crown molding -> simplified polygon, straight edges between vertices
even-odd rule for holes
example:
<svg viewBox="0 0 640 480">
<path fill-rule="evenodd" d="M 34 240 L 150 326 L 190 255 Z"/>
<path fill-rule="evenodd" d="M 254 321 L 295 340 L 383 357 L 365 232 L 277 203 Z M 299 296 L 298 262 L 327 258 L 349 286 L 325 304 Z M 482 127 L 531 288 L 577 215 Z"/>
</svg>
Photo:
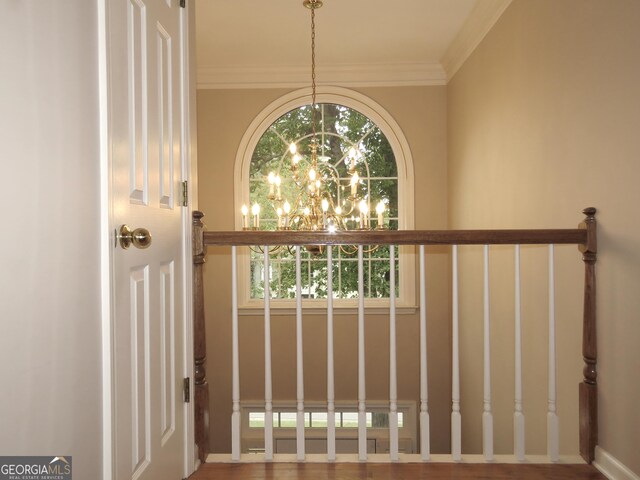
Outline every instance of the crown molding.
<svg viewBox="0 0 640 480">
<path fill-rule="evenodd" d="M 386 64 L 348 64 L 317 66 L 317 85 L 338 85 L 347 87 L 427 86 L 436 85 L 446 85 L 447 75 L 440 64 L 420 63 L 390 63 Z M 310 65 L 268 66 L 256 66 L 246 65 L 230 67 L 200 67 L 197 72 L 197 89 L 238 89 L 261 88 L 300 88 L 310 85 Z"/>
<path fill-rule="evenodd" d="M 447 76 L 447 82 L 451 79 L 480 43 L 495 24 L 510 4 L 512 0 L 482 0 L 477 2 L 471 13 L 458 34 L 454 39 L 441 59 L 441 64 Z"/>
</svg>

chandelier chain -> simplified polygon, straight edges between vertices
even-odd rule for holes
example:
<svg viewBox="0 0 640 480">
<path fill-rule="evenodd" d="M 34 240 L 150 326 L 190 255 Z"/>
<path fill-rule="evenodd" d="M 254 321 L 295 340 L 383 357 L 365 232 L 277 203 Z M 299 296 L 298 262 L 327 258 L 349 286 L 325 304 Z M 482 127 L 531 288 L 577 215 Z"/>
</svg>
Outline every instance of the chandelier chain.
<svg viewBox="0 0 640 480">
<path fill-rule="evenodd" d="M 315 30 L 315 6 L 312 6 L 311 11 L 311 55 L 312 63 L 311 67 L 312 87 L 312 138 L 315 142 L 316 138 L 316 89 L 315 56 L 315 39 L 316 35 Z"/>
</svg>

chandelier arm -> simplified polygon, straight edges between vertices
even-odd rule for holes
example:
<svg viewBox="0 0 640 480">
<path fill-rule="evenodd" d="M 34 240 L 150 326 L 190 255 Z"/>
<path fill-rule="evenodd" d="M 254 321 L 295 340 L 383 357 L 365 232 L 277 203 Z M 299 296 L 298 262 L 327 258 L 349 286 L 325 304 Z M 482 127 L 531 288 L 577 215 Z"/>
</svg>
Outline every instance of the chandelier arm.
<svg viewBox="0 0 640 480">
<path fill-rule="evenodd" d="M 319 170 L 318 168 L 319 173 L 327 174 L 328 178 L 328 182 L 332 182 L 336 184 L 335 185 L 337 190 L 336 194 L 336 198 L 339 199 L 339 192 L 341 185 L 339 172 L 337 170 L 334 166 L 324 163 L 326 164 L 320 164 Z M 330 195 L 329 200 L 332 206 L 335 206 L 333 201 L 333 197 Z"/>
<path fill-rule="evenodd" d="M 368 245 L 370 246 L 365 246 L 363 249 L 363 253 L 366 254 L 372 253 L 376 251 L 381 246 L 379 245 Z"/>
<path fill-rule="evenodd" d="M 280 252 L 284 247 L 284 245 L 278 245 L 274 246 L 270 246 L 269 250 L 269 254 L 271 255 L 275 255 L 280 253 Z M 264 248 L 261 246 L 249 246 L 249 248 L 252 252 L 260 254 L 264 254 Z"/>
<path fill-rule="evenodd" d="M 338 247 L 343 254 L 348 255 L 355 255 L 359 248 L 355 245 L 338 245 Z M 372 245 L 370 246 L 363 246 L 363 253 L 366 254 L 372 253 L 379 249 L 381 245 Z"/>
<path fill-rule="evenodd" d="M 358 250 L 357 246 L 351 245 L 339 245 L 339 248 L 342 253 L 346 255 L 354 255 L 356 254 Z"/>
<path fill-rule="evenodd" d="M 335 181 L 337 190 L 339 191 L 345 187 L 349 187 L 350 183 L 349 178 L 341 178 L 340 175 L 335 166 L 328 164 L 321 164 L 318 171 L 326 171 L 330 172 L 331 178 Z M 342 215 L 345 216 L 350 215 L 355 209 L 357 203 L 357 199 L 349 195 L 344 196 L 345 204 L 349 204 L 349 208 L 342 212 Z M 328 198 L 332 206 L 335 206 L 332 196 Z M 339 200 L 341 194 L 337 193 L 337 199 Z M 343 205 L 339 205 L 341 209 Z M 368 186 L 370 187 L 370 183 Z"/>
<path fill-rule="evenodd" d="M 295 184 L 298 189 L 302 189 L 303 188 L 303 184 L 300 180 L 300 177 L 296 178 L 294 178 L 294 182 Z"/>
</svg>

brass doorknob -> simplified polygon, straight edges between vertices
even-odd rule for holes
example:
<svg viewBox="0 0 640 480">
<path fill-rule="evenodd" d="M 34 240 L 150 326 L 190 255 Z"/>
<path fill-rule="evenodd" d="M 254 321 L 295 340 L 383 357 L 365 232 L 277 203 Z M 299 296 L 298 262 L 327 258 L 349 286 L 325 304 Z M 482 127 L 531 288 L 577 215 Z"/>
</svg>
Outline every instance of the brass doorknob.
<svg viewBox="0 0 640 480">
<path fill-rule="evenodd" d="M 133 246 L 139 249 L 146 249 L 152 244 L 152 237 L 149 231 L 144 228 L 137 228 L 133 230 L 128 225 L 122 225 L 117 236 L 120 246 L 126 250 L 133 244 Z"/>
</svg>

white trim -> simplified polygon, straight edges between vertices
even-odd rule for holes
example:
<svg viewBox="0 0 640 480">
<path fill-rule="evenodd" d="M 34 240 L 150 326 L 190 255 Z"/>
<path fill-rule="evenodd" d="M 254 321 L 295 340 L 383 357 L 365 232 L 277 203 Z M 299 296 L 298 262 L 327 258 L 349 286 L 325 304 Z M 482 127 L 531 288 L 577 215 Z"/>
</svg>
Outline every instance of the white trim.
<svg viewBox="0 0 640 480">
<path fill-rule="evenodd" d="M 197 178 L 196 150 L 191 148 L 193 138 L 196 127 L 195 120 L 195 106 L 193 99 L 192 83 L 195 85 L 190 66 L 192 56 L 195 52 L 195 47 L 190 41 L 196 37 L 192 30 L 195 25 L 195 17 L 193 12 L 193 3 L 189 3 L 186 8 L 180 8 L 181 78 L 181 144 L 182 181 L 187 180 L 189 189 L 187 207 L 177 207 L 182 209 L 183 249 L 183 270 L 184 360 L 184 376 L 193 379 L 195 374 L 193 343 L 194 336 L 193 325 L 193 288 L 192 215 L 196 198 L 194 186 Z M 197 468 L 194 460 L 197 456 L 195 444 L 195 424 L 194 401 L 183 404 L 184 425 L 183 466 L 183 473 L 185 478 L 191 475 Z"/>
<path fill-rule="evenodd" d="M 108 66 L 108 46 L 107 37 L 108 25 L 107 0 L 98 0 L 98 82 L 100 157 L 100 265 L 102 360 L 102 480 L 112 480 L 115 469 L 114 421 L 113 410 L 114 406 L 113 349 L 113 313 L 111 292 L 112 280 L 112 234 L 110 230 L 111 206 L 111 190 L 109 112 L 108 91 L 109 87 Z"/>
<path fill-rule="evenodd" d="M 327 248 L 327 461 L 331 462 L 335 461 L 336 455 L 336 436 L 335 413 L 335 379 L 334 346 L 334 328 L 333 305 L 333 269 L 332 258 L 333 248 L 330 244 Z"/>
<path fill-rule="evenodd" d="M 447 81 L 450 81 L 459 69 L 461 67 L 492 28 L 510 4 L 512 0 L 482 0 L 477 3 L 458 34 L 451 43 L 441 59 L 441 64 L 447 76 Z"/>
<path fill-rule="evenodd" d="M 432 454 L 429 462 L 422 462 L 420 454 L 400 454 L 398 463 L 440 463 L 491 464 L 523 464 L 512 455 L 494 455 L 494 462 L 486 462 L 483 455 L 463 455 L 461 459 L 454 461 L 450 454 Z M 561 455 L 556 464 L 577 465 L 586 463 L 579 455 Z M 209 454 L 205 463 L 232 463 L 231 454 Z M 239 463 L 264 463 L 264 454 L 243 454 Z M 275 454 L 272 463 L 298 463 L 295 454 Z M 357 454 L 337 454 L 336 463 L 361 463 Z M 530 464 L 548 464 L 548 457 L 544 455 L 527 455 L 524 463 Z M 391 463 L 388 454 L 368 454 L 368 463 Z M 327 463 L 325 454 L 308 454 L 304 463 Z"/>
<path fill-rule="evenodd" d="M 447 76 L 441 64 L 437 63 L 386 63 L 382 64 L 336 64 L 317 67 L 318 85 L 337 84 L 350 87 L 419 86 L 446 85 Z M 310 65 L 239 65 L 237 66 L 203 66 L 198 68 L 197 79 L 198 89 L 234 89 L 257 88 L 300 88 L 310 84 Z"/>
<path fill-rule="evenodd" d="M 398 199 L 399 224 L 403 229 L 410 230 L 414 228 L 414 176 L 413 161 L 409 145 L 398 123 L 382 106 L 367 96 L 346 88 L 331 86 L 319 86 L 317 90 L 317 102 L 339 104 L 355 109 L 372 120 L 387 138 L 395 155 L 398 174 Z M 242 220 L 239 213 L 242 205 L 249 202 L 249 184 L 243 180 L 248 178 L 252 154 L 260 138 L 273 122 L 289 111 L 311 103 L 311 88 L 304 88 L 289 93 L 272 102 L 258 114 L 247 129 L 240 143 L 236 156 L 234 168 L 234 206 L 235 230 L 242 230 Z M 398 311 L 406 307 L 415 307 L 415 250 L 413 246 L 400 246 L 399 251 L 400 279 L 400 295 L 398 299 Z M 241 248 L 238 255 L 239 283 L 239 302 L 241 310 L 251 306 L 248 281 L 249 261 L 248 248 Z M 271 306 L 272 310 L 278 310 L 282 307 L 291 308 L 292 304 L 273 300 Z M 342 301 L 336 299 L 334 305 L 336 312 L 342 307 Z M 371 304 L 367 300 L 366 307 Z"/>
<path fill-rule="evenodd" d="M 640 476 L 631 471 L 629 468 L 612 455 L 597 445 L 595 448 L 595 460 L 593 464 L 601 473 L 611 480 L 640 480 Z"/>
</svg>

